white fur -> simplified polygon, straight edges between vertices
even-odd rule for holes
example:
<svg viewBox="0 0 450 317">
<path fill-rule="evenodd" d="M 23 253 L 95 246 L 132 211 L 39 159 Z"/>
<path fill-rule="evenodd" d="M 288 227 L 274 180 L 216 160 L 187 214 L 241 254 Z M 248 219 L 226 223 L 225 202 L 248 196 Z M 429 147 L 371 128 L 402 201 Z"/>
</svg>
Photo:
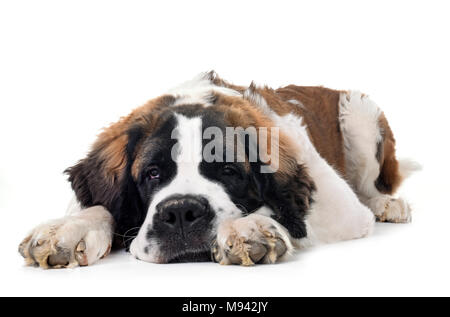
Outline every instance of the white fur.
<svg viewBox="0 0 450 317">
<path fill-rule="evenodd" d="M 379 163 L 376 158 L 377 143 L 382 141 L 382 137 L 378 123 L 378 121 L 381 111 L 375 103 L 369 99 L 368 95 L 364 95 L 357 91 L 341 92 L 339 103 L 339 117 L 341 129 L 343 137 L 346 163 L 346 168 L 348 180 L 360 197 L 374 197 L 380 194 L 375 186 L 375 182 L 380 172 L 380 168 Z"/>
<path fill-rule="evenodd" d="M 214 228 L 225 219 L 232 218 L 236 218 L 241 216 L 241 212 L 231 200 L 221 184 L 209 180 L 200 174 L 199 169 L 199 165 L 202 159 L 202 121 L 200 117 L 192 118 L 188 118 L 177 113 L 176 117 L 178 121 L 177 128 L 177 138 L 179 147 L 179 151 L 177 162 L 177 173 L 175 177 L 168 185 L 157 192 L 154 196 L 148 210 L 146 218 L 137 236 L 132 242 L 130 247 L 130 251 L 136 258 L 151 262 L 158 262 L 159 248 L 157 244 L 150 241 L 145 237 L 152 224 L 153 217 L 156 212 L 156 205 L 164 199 L 175 194 L 184 194 L 201 195 L 206 198 L 216 214 Z M 146 246 L 149 251 L 147 254 L 143 251 Z M 215 230 L 211 233 L 215 236 Z"/>
<path fill-rule="evenodd" d="M 304 109 L 304 105 L 299 101 L 295 99 L 291 99 L 286 101 L 297 106 L 300 108 Z"/>
<path fill-rule="evenodd" d="M 247 99 L 248 100 L 257 105 L 264 114 L 270 117 L 276 114 L 274 112 L 272 109 L 267 103 L 266 101 L 260 94 L 256 93 L 254 89 L 250 88 L 249 88 L 244 91 L 243 98 Z"/>
<path fill-rule="evenodd" d="M 176 103 L 175 101 L 174 106 L 185 104 L 202 104 L 208 107 L 211 103 L 211 95 L 215 92 L 231 96 L 242 96 L 238 91 L 224 87 L 218 86 L 213 84 L 210 77 L 210 73 L 201 73 L 192 79 L 183 83 L 180 85 L 168 91 L 168 94 L 172 95 L 177 98 Z"/>
<path fill-rule="evenodd" d="M 252 213 L 268 217 L 272 216 L 274 214 L 272 209 L 270 207 L 266 206 L 262 206 L 254 212 Z"/>
</svg>

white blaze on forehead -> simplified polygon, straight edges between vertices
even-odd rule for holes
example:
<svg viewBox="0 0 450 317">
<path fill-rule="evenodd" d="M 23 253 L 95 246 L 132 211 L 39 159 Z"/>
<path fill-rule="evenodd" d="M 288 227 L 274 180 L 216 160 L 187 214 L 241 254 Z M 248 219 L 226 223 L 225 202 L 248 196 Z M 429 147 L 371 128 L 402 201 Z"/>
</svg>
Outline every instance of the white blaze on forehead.
<svg viewBox="0 0 450 317">
<path fill-rule="evenodd" d="M 177 125 L 171 136 L 177 140 L 174 150 L 172 149 L 173 158 L 176 162 L 177 169 L 175 177 L 164 187 L 159 190 L 153 197 L 148 210 L 146 218 L 137 236 L 133 241 L 130 250 L 133 255 L 140 259 L 151 262 L 157 262 L 159 254 L 165 250 L 159 250 L 159 245 L 153 241 L 149 241 L 146 236 L 148 232 L 152 227 L 154 217 L 158 203 L 174 195 L 200 195 L 207 199 L 210 206 L 215 215 L 213 223 L 211 235 L 214 237 L 217 225 L 225 219 L 230 218 L 237 218 L 242 216 L 241 212 L 232 201 L 221 184 L 212 180 L 208 179 L 201 174 L 199 168 L 202 161 L 202 121 L 201 117 L 197 117 L 189 118 L 180 114 L 176 114 Z M 147 252 L 143 252 L 146 247 Z"/>
<path fill-rule="evenodd" d="M 177 140 L 177 144 L 172 150 L 172 160 L 178 163 L 178 167 L 196 168 L 202 160 L 202 121 L 200 117 L 188 118 L 179 114 L 175 114 L 178 124 L 176 128 L 172 132 L 171 137 Z"/>
<path fill-rule="evenodd" d="M 215 85 L 212 81 L 208 73 L 201 73 L 192 79 L 183 83 L 180 85 L 168 91 L 168 94 L 173 95 L 177 100 L 173 105 L 175 106 L 183 104 L 202 104 L 207 106 L 211 105 L 212 98 L 212 94 L 215 92 L 230 96 L 242 96 L 238 91 L 228 88 Z"/>
</svg>

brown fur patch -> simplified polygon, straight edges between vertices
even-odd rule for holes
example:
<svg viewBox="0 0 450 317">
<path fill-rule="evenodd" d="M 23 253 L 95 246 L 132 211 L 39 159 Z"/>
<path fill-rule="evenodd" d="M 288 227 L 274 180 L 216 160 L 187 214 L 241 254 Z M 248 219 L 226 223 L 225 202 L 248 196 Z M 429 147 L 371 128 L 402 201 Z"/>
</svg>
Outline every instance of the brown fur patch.
<svg viewBox="0 0 450 317">
<path fill-rule="evenodd" d="M 375 183 L 376 188 L 381 192 L 387 194 L 394 194 L 402 182 L 402 178 L 399 171 L 399 164 L 395 155 L 395 141 L 394 137 L 384 113 L 381 113 L 378 122 L 383 138 L 383 142 L 379 149 L 380 154 L 378 152 L 380 167 L 380 173 Z"/>
<path fill-rule="evenodd" d="M 147 124 L 149 130 L 151 128 L 150 121 L 150 114 L 171 104 L 174 100 L 174 98 L 170 96 L 161 96 L 161 97 L 151 100 L 142 106 L 137 108 L 131 112 L 128 116 L 121 118 L 118 122 L 113 124 L 104 130 L 99 136 L 92 149 L 102 148 L 99 154 L 106 162 L 104 171 L 107 175 L 120 177 L 126 164 L 126 160 L 125 149 L 128 142 L 127 130 L 134 124 Z"/>
<path fill-rule="evenodd" d="M 343 145 L 343 139 L 339 123 L 339 110 L 338 106 L 340 91 L 319 87 L 303 87 L 291 85 L 275 90 L 276 95 L 284 101 L 283 105 L 274 101 L 274 109 L 281 114 L 292 112 L 302 117 L 306 125 L 313 144 L 321 156 L 342 175 L 345 175 L 345 161 Z M 299 102 L 299 105 L 286 102 L 290 100 L 295 100 Z M 273 102 L 274 97 L 272 97 L 270 102 Z M 263 96 L 267 99 L 267 93 Z"/>
</svg>

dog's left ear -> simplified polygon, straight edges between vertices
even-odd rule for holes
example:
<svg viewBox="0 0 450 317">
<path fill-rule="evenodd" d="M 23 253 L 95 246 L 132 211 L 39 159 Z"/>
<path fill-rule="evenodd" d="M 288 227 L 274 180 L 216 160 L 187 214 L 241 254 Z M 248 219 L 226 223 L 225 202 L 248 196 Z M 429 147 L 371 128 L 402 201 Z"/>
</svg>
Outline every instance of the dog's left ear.
<svg viewBox="0 0 450 317">
<path fill-rule="evenodd" d="M 296 163 L 292 163 L 290 168 L 272 173 L 260 173 L 261 164 L 252 164 L 252 178 L 259 194 L 264 203 L 272 209 L 274 213 L 271 217 L 287 229 L 292 237 L 297 239 L 305 237 L 307 234 L 304 219 L 313 201 L 312 196 L 316 188 L 312 178 L 309 176 L 305 167 Z"/>
<path fill-rule="evenodd" d="M 244 145 L 246 157 L 250 168 L 250 180 L 253 185 L 254 190 L 258 195 L 259 202 L 268 206 L 273 210 L 272 218 L 285 227 L 293 238 L 303 238 L 307 235 L 304 219 L 313 201 L 312 197 L 316 187 L 306 167 L 298 163 L 296 158 L 291 155 L 297 151 L 288 136 L 278 130 L 271 120 L 266 116 L 258 112 L 254 112 L 243 105 L 239 110 L 233 109 L 227 109 L 226 120 L 230 126 L 248 128 L 255 127 L 257 131 L 238 134 L 240 145 Z"/>
</svg>

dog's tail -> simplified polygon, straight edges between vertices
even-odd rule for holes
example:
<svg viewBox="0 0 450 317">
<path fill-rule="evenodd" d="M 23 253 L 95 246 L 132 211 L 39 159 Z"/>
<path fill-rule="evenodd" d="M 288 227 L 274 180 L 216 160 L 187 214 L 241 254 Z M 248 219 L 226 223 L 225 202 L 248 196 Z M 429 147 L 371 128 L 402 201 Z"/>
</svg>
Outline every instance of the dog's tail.
<svg viewBox="0 0 450 317">
<path fill-rule="evenodd" d="M 418 171 L 422 170 L 422 165 L 415 161 L 410 159 L 404 158 L 398 160 L 399 164 L 399 173 L 402 180 L 403 181 L 414 173 Z"/>
</svg>

